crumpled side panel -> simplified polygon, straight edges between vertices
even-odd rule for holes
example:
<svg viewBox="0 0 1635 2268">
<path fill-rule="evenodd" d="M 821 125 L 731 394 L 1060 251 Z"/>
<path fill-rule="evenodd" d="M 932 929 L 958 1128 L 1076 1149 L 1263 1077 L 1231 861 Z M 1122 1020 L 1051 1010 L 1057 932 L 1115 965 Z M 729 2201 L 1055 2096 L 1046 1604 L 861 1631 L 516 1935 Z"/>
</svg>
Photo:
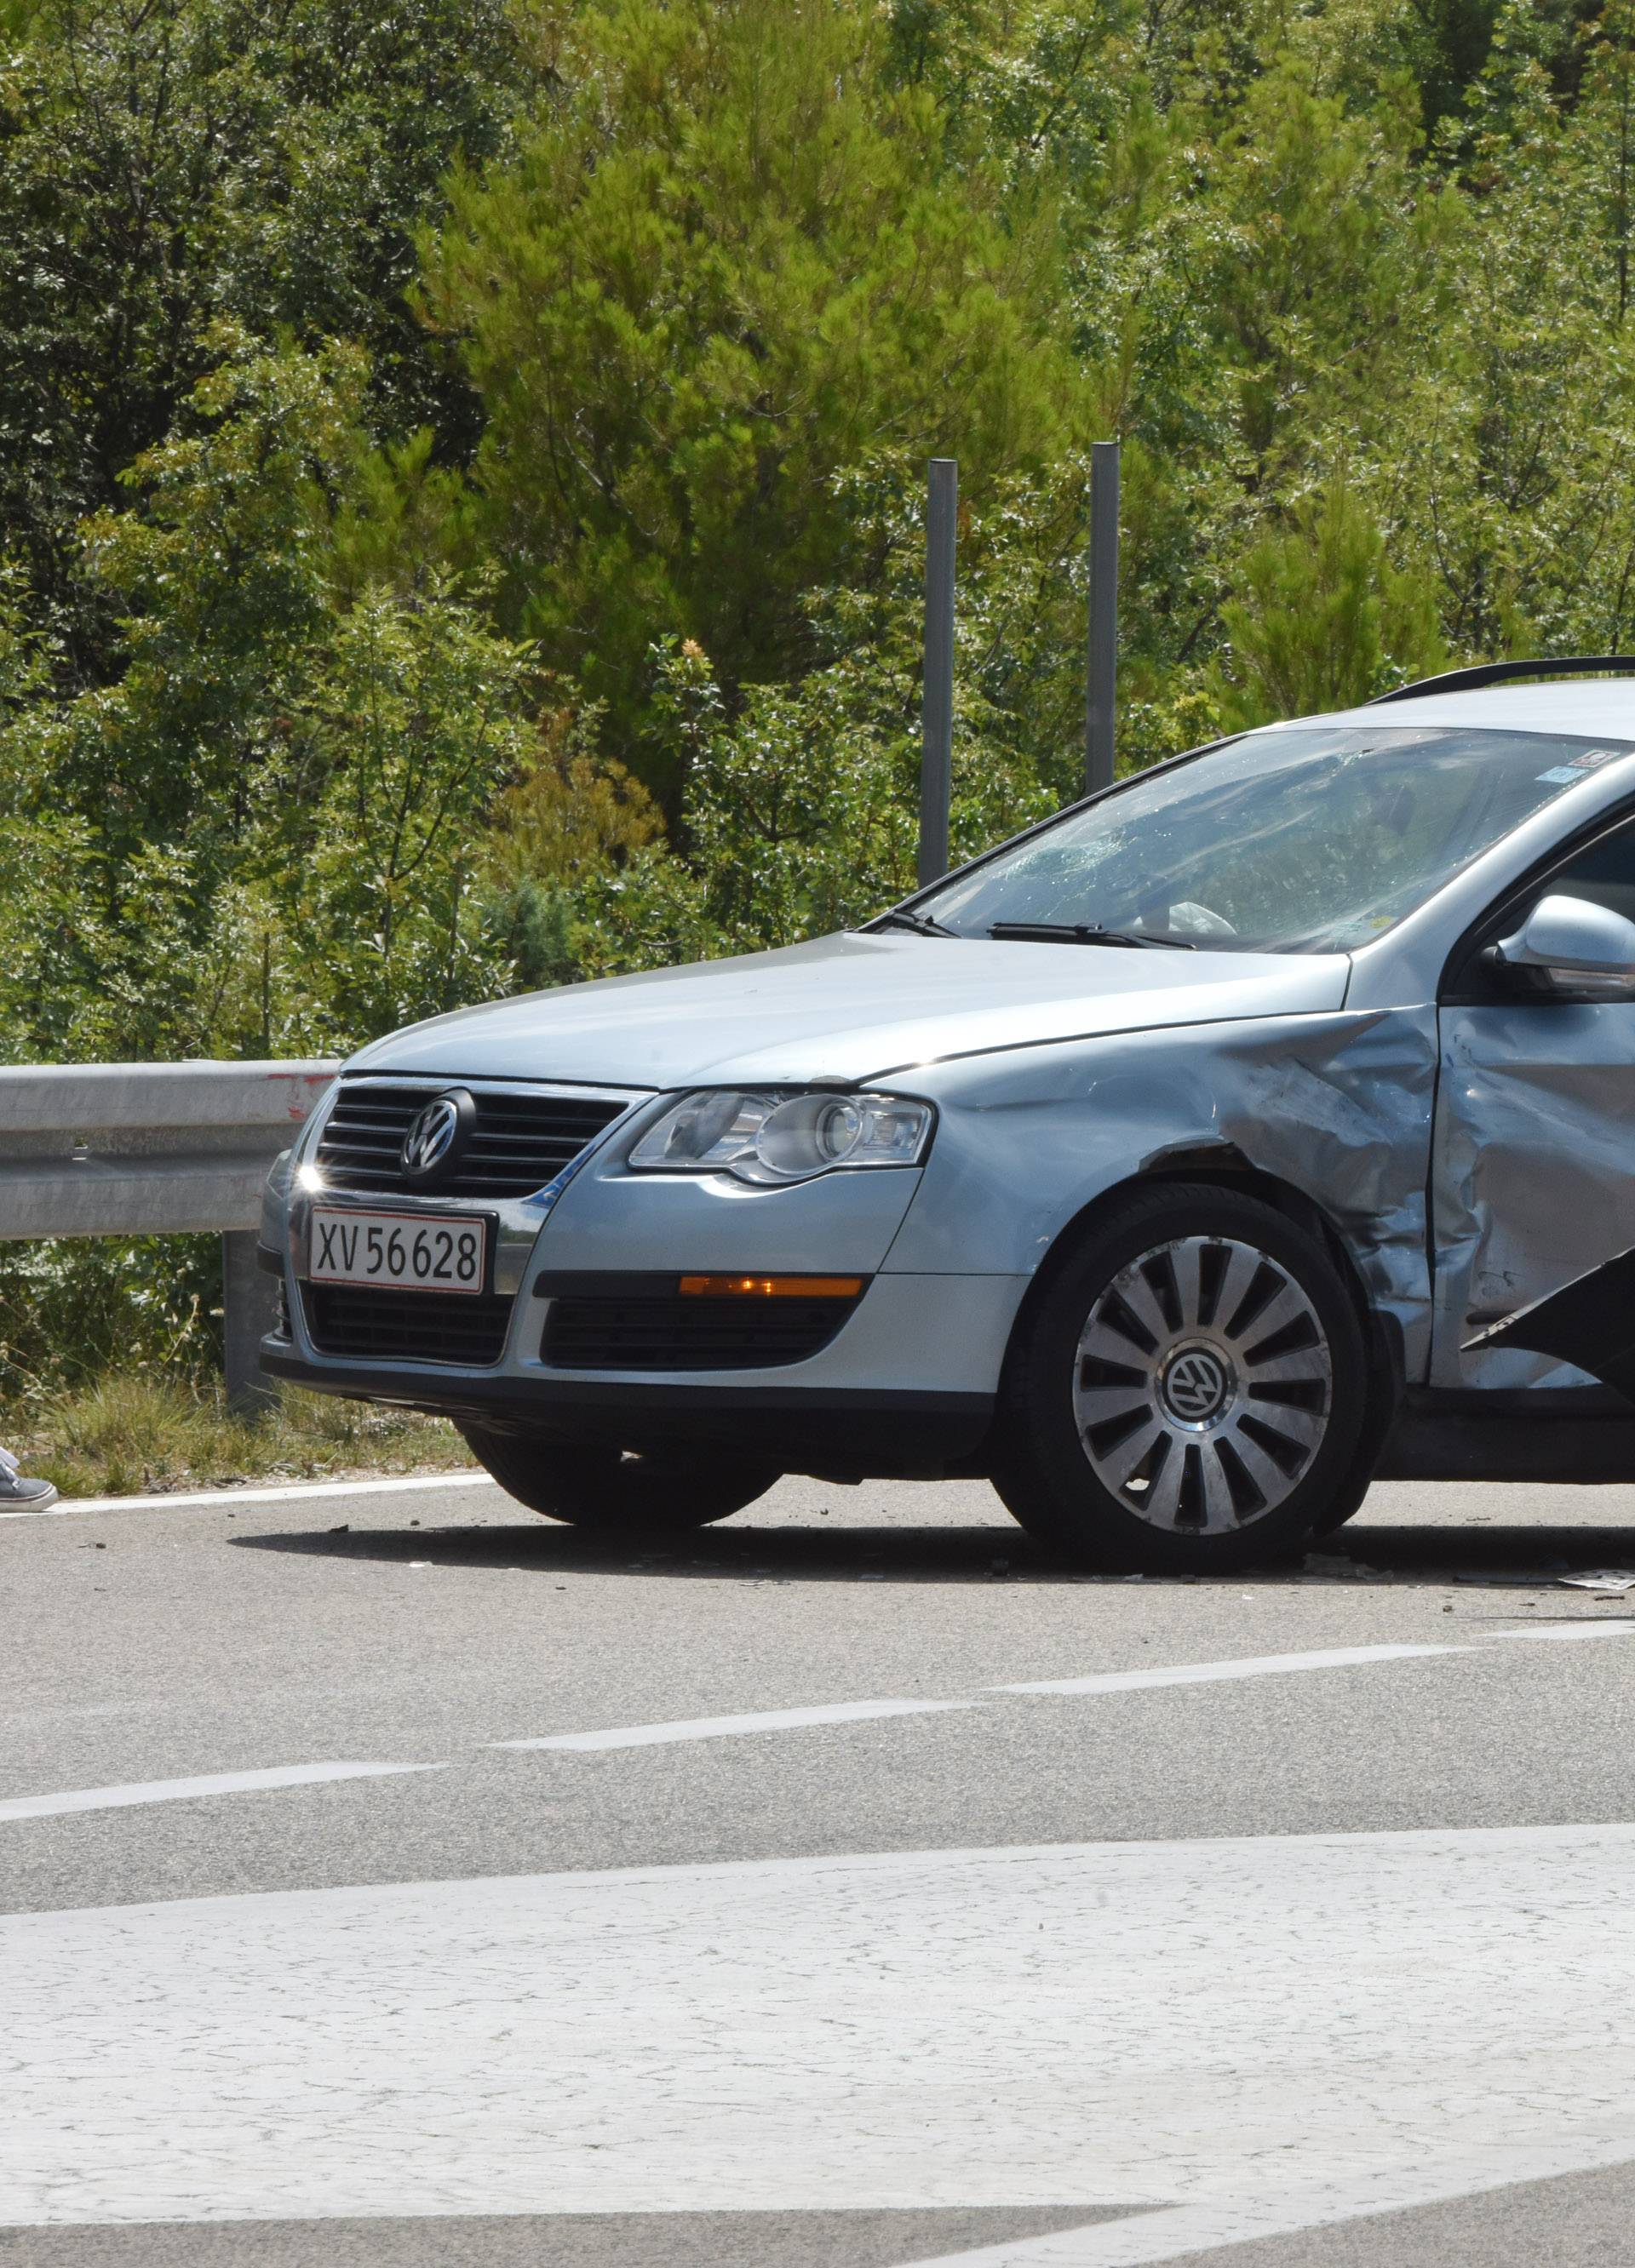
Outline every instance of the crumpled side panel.
<svg viewBox="0 0 1635 2268">
<path fill-rule="evenodd" d="M 1563 1286 L 1635 1242 L 1635 1005 L 1513 1002 L 1446 1010 L 1442 1020 L 1443 1064 L 1434 1161 L 1433 1200 L 1439 1289 L 1432 1382 L 1447 1388 L 1516 1389 L 1542 1383 L 1559 1388 L 1593 1383 L 1588 1373 L 1545 1355 L 1514 1348 L 1461 1349 L 1474 1333 Z"/>
<path fill-rule="evenodd" d="M 1099 1196 L 1178 1152 L 1228 1147 L 1311 1197 L 1342 1235 L 1375 1306 L 1401 1324 L 1410 1381 L 1422 1380 L 1429 1359 L 1431 1309 L 1425 1206 L 1435 1078 L 1435 1011 L 1430 1008 L 1276 1018 L 1122 1035 L 935 1064 L 894 1084 L 936 1099 L 942 1115 L 924 1184 L 886 1263 L 891 1271 L 1031 1273 L 1072 1218 Z"/>
</svg>

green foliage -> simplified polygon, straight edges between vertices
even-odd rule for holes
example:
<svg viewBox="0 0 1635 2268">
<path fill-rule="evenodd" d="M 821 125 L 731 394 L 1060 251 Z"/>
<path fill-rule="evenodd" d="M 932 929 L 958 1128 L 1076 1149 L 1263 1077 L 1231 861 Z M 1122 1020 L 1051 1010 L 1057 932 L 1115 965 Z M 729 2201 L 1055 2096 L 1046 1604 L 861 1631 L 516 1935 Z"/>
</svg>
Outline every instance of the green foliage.
<svg viewBox="0 0 1635 2268">
<path fill-rule="evenodd" d="M 81 571 L 116 606 L 126 666 L 117 684 L 51 701 L 38 649 L 16 625 L 0 646 L 19 688 L 0 721 L 0 793 L 18 816 L 17 865 L 43 866 L 47 887 L 10 892 L 0 923 L 11 952 L 1 977 L 13 1027 L 28 1017 L 33 1049 L 64 1055 L 322 1052 L 504 984 L 511 966 L 494 938 L 477 887 L 483 828 L 493 799 L 534 758 L 532 656 L 490 629 L 478 593 L 435 575 L 412 593 L 367 581 L 342 598 L 334 571 L 333 519 L 364 492 L 363 371 L 356 350 L 262 350 L 240 335 L 217 335 L 223 360 L 194 390 L 176 432 L 129 468 L 133 507 L 86 522 Z"/>
<path fill-rule="evenodd" d="M 852 0 L 608 2 L 537 10 L 554 42 L 552 86 L 506 166 L 453 182 L 452 225 L 427 246 L 426 306 L 437 325 L 458 335 L 485 412 L 464 537 L 504 561 L 507 613 L 608 711 L 615 747 L 642 747 L 648 725 L 642 662 L 657 630 L 696 639 L 729 688 L 786 679 L 812 659 L 804 599 L 823 584 L 868 579 L 873 563 L 847 514 L 840 475 L 880 458 L 957 453 L 972 483 L 1048 463 L 1070 413 L 1071 371 L 1049 331 L 1049 231 L 1002 226 L 986 172 L 946 164 L 945 117 L 926 91 L 895 80 L 880 19 Z"/>
<path fill-rule="evenodd" d="M 464 1443 L 448 1421 L 284 1388 L 272 1410 L 255 1421 L 227 1411 L 218 1388 L 170 1371 L 163 1374 L 119 1363 L 92 1382 L 36 1396 L 20 1409 L 10 1441 L 26 1454 L 28 1469 L 53 1480 L 65 1498 L 220 1485 L 239 1480 L 315 1478 L 361 1469 L 387 1473 L 446 1469 L 470 1462 Z"/>
<path fill-rule="evenodd" d="M 1359 116 L 1338 97 L 1313 88 L 1308 67 L 1293 58 L 1254 82 L 1219 144 L 1217 191 L 1225 226 L 1217 255 L 1213 292 L 1222 338 L 1236 374 L 1241 445 L 1249 453 L 1251 474 L 1263 479 L 1296 452 L 1315 408 L 1338 408 L 1377 387 L 1381 354 L 1395 357 L 1403 335 L 1417 341 L 1436 312 L 1429 273 L 1434 218 L 1408 165 L 1412 129 L 1400 105 L 1388 98 Z"/>
<path fill-rule="evenodd" d="M 134 1370 L 201 1378 L 220 1359 L 220 1242 L 211 1236 L 94 1241 L 70 1247 L 0 1243 L 0 1394 L 35 1407 L 55 1393 L 77 1390 L 114 1362 Z"/>
<path fill-rule="evenodd" d="M 647 845 L 578 895 L 580 949 L 590 973 L 602 974 L 723 951 L 750 951 L 856 924 L 913 887 L 917 840 L 917 797 L 921 754 L 917 540 L 901 495 L 880 483 L 851 497 L 860 522 L 872 521 L 883 561 L 875 593 L 818 593 L 809 608 L 814 644 L 829 658 L 792 686 L 753 686 L 733 703 L 696 642 L 667 640 L 658 652 L 653 707 L 659 741 L 685 786 L 675 852 Z M 958 627 L 951 850 L 958 860 L 1048 812 L 1058 799 L 1043 782 L 1053 774 L 1071 783 L 1082 762 L 1077 668 L 1061 669 L 1050 637 L 1057 626 L 1040 603 L 1039 529 L 1012 497 L 964 524 L 971 582 Z M 1064 750 L 1050 736 L 1064 722 L 1074 740 Z M 1062 676 L 1071 681 L 1070 717 L 1062 716 Z"/>
<path fill-rule="evenodd" d="M 526 880 L 566 886 L 583 882 L 618 859 L 644 848 L 662 834 L 662 821 L 647 791 L 621 764 L 598 757 L 600 718 L 595 708 L 569 703 L 541 713 L 539 748 L 528 770 L 498 798 L 486 853 L 488 876 L 501 885 Z"/>
<path fill-rule="evenodd" d="M 358 452 L 362 364 L 356 350 L 264 352 L 241 334 L 220 331 L 213 342 L 224 358 L 192 391 L 177 429 L 122 476 L 136 509 L 102 512 L 84 524 L 81 571 L 117 611 L 127 664 L 117 685 L 75 705 L 85 767 L 74 782 L 95 809 L 109 858 L 129 857 L 185 831 L 202 850 L 205 822 L 220 847 L 243 829 L 246 781 L 269 759 L 298 680 L 303 655 L 328 630 L 325 549 L 330 502 Z"/>
<path fill-rule="evenodd" d="M 1357 704 L 1389 686 L 1433 673 L 1447 659 L 1426 579 L 1392 568 L 1379 526 L 1342 479 L 1335 479 L 1323 493 L 1297 507 L 1289 529 L 1266 534 L 1245 555 L 1241 570 L 1246 597 L 1226 602 L 1221 614 L 1230 651 L 1218 704 L 1221 723 L 1227 730 Z"/>
<path fill-rule="evenodd" d="M 593 705 L 547 708 L 541 720 L 541 745 L 528 769 L 498 798 L 485 843 L 486 921 L 490 941 L 510 960 L 520 985 L 533 989 L 573 981 L 596 954 L 593 918 L 588 909 L 630 863 L 640 863 L 664 832 L 660 814 L 645 789 L 620 764 L 598 755 L 600 714 Z"/>
<path fill-rule="evenodd" d="M 413 607 L 374 592 L 345 615 L 298 707 L 294 735 L 301 773 L 323 784 L 298 856 L 303 877 L 295 902 L 299 934 L 331 940 L 324 990 L 311 1008 L 313 1027 L 322 1017 L 330 1045 L 447 1010 L 502 985 L 510 971 L 486 942 L 475 882 L 482 819 L 500 786 L 516 777 L 533 744 L 521 709 L 527 656 L 485 630 L 447 593 Z M 288 875 L 291 856 L 284 851 L 268 881 Z"/>
<path fill-rule="evenodd" d="M 119 507 L 121 475 L 164 437 L 191 388 L 214 364 L 211 325 L 230 317 L 269 341 L 281 331 L 356 339 L 371 356 L 374 395 L 388 426 L 439 425 L 457 448 L 473 439 L 474 406 L 458 375 L 408 309 L 415 225 L 434 209 L 439 179 L 458 155 L 481 161 L 500 148 L 521 79 L 504 0 L 409 0 L 384 11 L 345 0 L 44 0 L 13 17 L 13 45 L 0 81 L 0 514 L 42 598 L 62 610 L 75 672 L 100 677 L 117 668 L 103 615 L 78 585 L 76 525 L 85 514 Z"/>
</svg>

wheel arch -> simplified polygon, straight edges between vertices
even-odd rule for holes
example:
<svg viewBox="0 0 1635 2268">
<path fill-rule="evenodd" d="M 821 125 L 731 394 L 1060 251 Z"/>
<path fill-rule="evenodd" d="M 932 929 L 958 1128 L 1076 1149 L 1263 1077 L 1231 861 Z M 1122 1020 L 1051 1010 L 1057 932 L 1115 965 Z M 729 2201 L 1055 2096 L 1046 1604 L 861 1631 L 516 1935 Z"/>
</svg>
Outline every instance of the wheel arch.
<svg viewBox="0 0 1635 2268">
<path fill-rule="evenodd" d="M 1396 1410 L 1403 1389 L 1404 1358 L 1400 1322 L 1374 1306 L 1352 1254 L 1331 1217 L 1306 1189 L 1256 1164 L 1234 1143 L 1219 1143 L 1181 1147 L 1158 1154 L 1131 1174 L 1102 1189 L 1062 1226 L 1038 1265 L 1013 1318 L 1004 1365 L 1006 1373 L 1032 1315 L 1080 1242 L 1109 1211 L 1131 1195 L 1164 1183 L 1211 1186 L 1258 1198 L 1312 1235 L 1328 1254 L 1355 1307 L 1369 1357 L 1367 1442 L 1376 1454 Z"/>
</svg>

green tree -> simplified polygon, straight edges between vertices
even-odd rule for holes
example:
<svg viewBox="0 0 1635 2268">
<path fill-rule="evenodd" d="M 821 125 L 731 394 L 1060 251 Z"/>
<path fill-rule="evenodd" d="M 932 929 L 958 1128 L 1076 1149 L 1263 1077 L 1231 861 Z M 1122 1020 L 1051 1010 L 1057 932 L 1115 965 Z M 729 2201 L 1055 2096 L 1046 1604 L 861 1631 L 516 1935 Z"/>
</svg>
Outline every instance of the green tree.
<svg viewBox="0 0 1635 2268">
<path fill-rule="evenodd" d="M 1408 552 L 1435 564 L 1439 615 L 1451 647 L 1469 654 L 1617 651 L 1629 635 L 1635 593 L 1635 479 L 1629 438 L 1635 425 L 1635 362 L 1619 301 L 1617 191 L 1623 95 L 1617 53 L 1601 55 L 1581 99 L 1564 100 L 1529 41 L 1537 29 L 1518 10 L 1501 13 L 1490 63 L 1474 95 L 1468 162 L 1475 189 L 1461 197 L 1443 252 L 1444 291 L 1436 327 L 1425 339 L 1418 363 L 1370 413 L 1378 481 Z M 1351 434 L 1335 433 L 1330 446 L 1355 462 Z"/>
<path fill-rule="evenodd" d="M 846 511 L 842 476 L 876 458 L 957 454 L 971 490 L 1009 470 L 1044 468 L 1070 429 L 1074 390 L 1066 358 L 1051 342 L 1049 230 L 1003 227 L 983 170 L 947 166 L 942 115 L 932 96 L 895 77 L 881 19 L 844 0 L 681 0 L 665 10 L 631 0 L 579 7 L 539 0 L 537 19 L 550 40 L 551 89 L 510 164 L 455 180 L 453 224 L 427 250 L 426 308 L 437 324 L 459 335 L 486 416 L 464 539 L 503 563 L 505 614 L 607 710 L 614 750 L 653 762 L 644 659 L 656 634 L 696 639 L 729 689 L 795 675 L 813 659 L 804 598 L 814 588 L 875 571 Z"/>
<path fill-rule="evenodd" d="M 471 399 L 458 372 L 412 315 L 403 292 L 414 272 L 413 226 L 435 206 L 439 179 L 459 153 L 478 161 L 499 147 L 521 69 L 503 0 L 407 0 L 387 11 L 334 0 L 43 0 L 21 17 L 0 80 L 0 524 L 68 640 L 61 663 L 79 682 L 116 673 L 116 638 L 78 578 L 77 521 L 121 504 L 121 477 L 138 455 L 162 442 L 188 394 L 216 361 L 210 327 L 229 317 L 268 342 L 284 328 L 306 340 L 346 336 L 368 350 L 375 401 L 388 430 L 432 423 L 459 451 L 473 439 Z"/>
<path fill-rule="evenodd" d="M 193 392 L 186 428 L 136 462 L 130 508 L 86 524 L 83 571 L 115 596 L 126 665 L 116 684 L 54 699 L 41 642 L 0 622 L 0 674 L 11 666 L 11 716 L 0 684 L 0 792 L 48 865 L 41 887 L 18 892 L 17 939 L 0 974 L 7 1023 L 35 1049 L 73 1056 L 300 1051 L 341 1045 L 503 986 L 511 967 L 487 920 L 476 869 L 489 807 L 537 755 L 536 678 L 530 652 L 493 633 L 477 593 L 434 581 L 409 593 L 372 581 L 338 591 L 331 542 L 337 512 L 358 508 L 368 458 L 361 358 L 355 350 L 261 351 L 252 341 L 218 340 L 225 359 Z"/>
<path fill-rule="evenodd" d="M 330 519 L 365 447 L 363 358 L 354 348 L 265 351 L 244 335 L 218 330 L 211 341 L 221 360 L 195 387 L 171 436 L 137 459 L 122 477 L 127 509 L 99 514 L 83 526 L 80 571 L 116 616 L 125 666 L 114 687 L 89 692 L 71 708 L 63 783 L 94 818 L 111 865 L 184 835 L 199 852 L 211 842 L 227 857 L 247 821 L 256 779 L 289 730 L 288 715 L 307 649 L 327 629 Z"/>
<path fill-rule="evenodd" d="M 1299 467 L 1303 439 L 1319 417 L 1374 406 L 1384 377 L 1419 353 L 1436 319 L 1433 203 L 1426 208 L 1410 161 L 1415 125 L 1397 100 L 1358 115 L 1339 97 L 1313 87 L 1309 66 L 1293 58 L 1257 77 L 1218 144 L 1212 201 L 1218 230 L 1210 284 L 1217 336 L 1232 365 L 1239 401 L 1246 476 L 1257 489 L 1277 483 Z"/>
<path fill-rule="evenodd" d="M 408 605 L 382 591 L 368 593 L 339 619 L 297 703 L 293 737 L 302 777 L 324 782 L 295 862 L 281 849 L 288 832 L 279 828 L 267 881 L 289 899 L 295 933 L 327 940 L 326 966 L 310 989 L 309 1031 L 338 1046 L 502 990 L 512 972 L 485 923 L 480 881 L 482 823 L 499 791 L 517 779 L 537 744 L 528 711 L 530 655 L 491 633 L 450 590 Z"/>
<path fill-rule="evenodd" d="M 1245 596 L 1226 601 L 1221 611 L 1229 649 L 1219 696 L 1221 721 L 1229 729 L 1352 705 L 1394 684 L 1431 674 L 1446 660 L 1429 578 L 1392 567 L 1378 523 L 1341 478 L 1296 510 L 1289 528 L 1266 534 L 1245 556 L 1240 574 Z"/>
</svg>

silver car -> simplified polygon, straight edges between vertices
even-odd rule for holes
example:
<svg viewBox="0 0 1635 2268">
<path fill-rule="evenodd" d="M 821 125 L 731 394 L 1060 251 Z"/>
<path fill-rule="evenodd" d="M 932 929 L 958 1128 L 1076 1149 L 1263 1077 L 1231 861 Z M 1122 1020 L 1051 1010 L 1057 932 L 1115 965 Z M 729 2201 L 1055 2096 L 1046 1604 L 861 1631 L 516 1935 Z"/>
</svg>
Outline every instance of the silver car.
<svg viewBox="0 0 1635 2268">
<path fill-rule="evenodd" d="M 1129 779 L 994 850 L 860 929 L 773 952 L 577 986 L 436 1018 L 372 1044 L 350 1061 L 270 1183 L 262 1241 L 286 1302 L 267 1366 L 306 1387 L 449 1414 L 501 1485 L 538 1512 L 607 1531 L 678 1529 L 730 1515 L 788 1471 L 827 1477 L 986 1476 L 1032 1535 L 1086 1564 L 1205 1572 L 1268 1559 L 1340 1524 L 1376 1476 L 1584 1481 L 1635 1477 L 1635 1410 L 1591 1372 L 1492 1328 L 1635 1243 L 1635 688 L 1598 663 L 1455 674 L 1363 708 L 1248 733 Z"/>
</svg>

